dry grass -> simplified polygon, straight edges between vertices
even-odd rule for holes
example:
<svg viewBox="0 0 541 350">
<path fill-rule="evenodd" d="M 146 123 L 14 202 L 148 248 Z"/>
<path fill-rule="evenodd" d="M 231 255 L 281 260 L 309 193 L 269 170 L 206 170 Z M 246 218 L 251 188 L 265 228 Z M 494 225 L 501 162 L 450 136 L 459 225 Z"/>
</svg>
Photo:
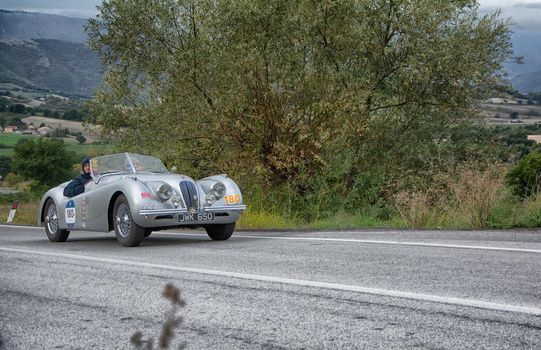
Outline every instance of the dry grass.
<svg viewBox="0 0 541 350">
<path fill-rule="evenodd" d="M 400 192 L 394 196 L 394 205 L 407 226 L 414 228 L 438 227 L 459 228 L 486 228 L 490 226 L 490 218 L 493 208 L 504 199 L 506 194 L 504 180 L 506 171 L 504 167 L 498 166 L 483 170 L 468 168 L 461 168 L 454 174 L 443 174 L 437 177 L 431 187 L 422 191 L 408 192 Z"/>
<path fill-rule="evenodd" d="M 20 202 L 13 221 L 12 224 L 36 225 L 37 213 L 39 202 L 35 201 L 36 202 Z M 6 223 L 7 218 L 11 207 L 11 203 L 2 203 L 0 206 L 0 223 Z"/>
<path fill-rule="evenodd" d="M 460 224 L 461 222 L 472 228 L 485 228 L 490 226 L 489 221 L 492 210 L 505 196 L 505 186 L 504 182 L 505 174 L 505 168 L 499 167 L 494 167 L 486 170 L 480 170 L 462 169 L 457 177 L 448 177 L 448 184 L 452 202 L 448 211 L 451 217 L 456 222 Z"/>
<path fill-rule="evenodd" d="M 396 194 L 393 198 L 395 206 L 406 226 L 410 228 L 419 228 L 436 225 L 437 219 L 441 217 L 442 211 L 442 206 L 441 204 L 442 196 L 429 189 L 424 191 L 410 192 L 403 191 Z"/>
</svg>

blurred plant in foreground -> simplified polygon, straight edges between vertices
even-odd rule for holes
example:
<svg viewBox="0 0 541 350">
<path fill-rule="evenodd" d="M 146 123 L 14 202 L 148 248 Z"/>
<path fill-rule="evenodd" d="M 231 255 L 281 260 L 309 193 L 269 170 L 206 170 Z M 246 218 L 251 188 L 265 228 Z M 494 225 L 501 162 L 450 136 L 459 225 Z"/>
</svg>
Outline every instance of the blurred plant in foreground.
<svg viewBox="0 0 541 350">
<path fill-rule="evenodd" d="M 160 349 L 167 349 L 174 337 L 174 331 L 183 323 L 183 317 L 178 314 L 183 307 L 185 307 L 186 303 L 184 299 L 182 299 L 180 289 L 176 287 L 173 284 L 169 283 L 165 287 L 162 296 L 171 302 L 171 309 L 166 314 L 166 320 L 162 328 L 162 331 L 160 335 L 158 347 Z M 137 331 L 131 336 L 130 341 L 136 349 L 153 349 L 154 342 L 153 338 L 144 339 L 141 331 Z M 187 346 L 187 342 L 183 341 L 178 345 L 177 349 L 185 349 Z"/>
</svg>

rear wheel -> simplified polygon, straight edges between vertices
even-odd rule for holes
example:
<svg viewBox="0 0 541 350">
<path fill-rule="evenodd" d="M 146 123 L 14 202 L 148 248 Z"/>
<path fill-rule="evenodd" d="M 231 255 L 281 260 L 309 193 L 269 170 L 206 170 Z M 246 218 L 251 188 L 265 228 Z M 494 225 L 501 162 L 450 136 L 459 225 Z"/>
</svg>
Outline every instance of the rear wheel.
<svg viewBox="0 0 541 350">
<path fill-rule="evenodd" d="M 144 228 L 138 225 L 133 221 L 128 201 L 127 200 L 124 195 L 120 195 L 116 200 L 113 211 L 113 221 L 116 238 L 123 246 L 132 247 L 138 246 L 144 238 L 145 230 Z"/>
<path fill-rule="evenodd" d="M 230 223 L 232 224 L 223 224 L 209 225 L 205 226 L 206 231 L 209 237 L 213 240 L 225 240 L 229 239 L 232 235 L 234 231 L 235 227 L 235 223 Z"/>
<path fill-rule="evenodd" d="M 49 199 L 46 204 L 45 209 L 45 228 L 46 234 L 49 240 L 53 242 L 65 242 L 69 235 L 70 231 L 61 229 L 59 227 L 58 211 L 54 202 L 52 199 Z"/>
</svg>

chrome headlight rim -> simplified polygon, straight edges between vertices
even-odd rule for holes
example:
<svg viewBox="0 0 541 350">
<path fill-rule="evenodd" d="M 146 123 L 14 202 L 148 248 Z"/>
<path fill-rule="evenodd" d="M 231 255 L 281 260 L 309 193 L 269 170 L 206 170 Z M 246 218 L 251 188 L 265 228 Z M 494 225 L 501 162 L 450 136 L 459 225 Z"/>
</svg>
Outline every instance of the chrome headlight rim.
<svg viewBox="0 0 541 350">
<path fill-rule="evenodd" d="M 181 196 L 175 193 L 172 197 L 171 201 L 174 206 L 178 208 L 179 207 L 182 205 L 182 201 Z"/>
<path fill-rule="evenodd" d="M 213 205 L 216 201 L 217 200 L 216 196 L 212 193 L 207 193 L 205 197 L 205 202 L 206 200 L 207 205 Z"/>
<path fill-rule="evenodd" d="M 215 181 L 210 187 L 210 192 L 218 199 L 222 198 L 225 194 L 226 193 L 226 189 L 225 185 L 221 182 L 219 181 Z"/>
<path fill-rule="evenodd" d="M 169 184 L 165 183 L 161 183 L 156 186 L 156 191 L 155 191 L 158 198 L 162 201 L 166 201 L 170 199 L 173 195 L 173 190 L 171 186 Z"/>
</svg>

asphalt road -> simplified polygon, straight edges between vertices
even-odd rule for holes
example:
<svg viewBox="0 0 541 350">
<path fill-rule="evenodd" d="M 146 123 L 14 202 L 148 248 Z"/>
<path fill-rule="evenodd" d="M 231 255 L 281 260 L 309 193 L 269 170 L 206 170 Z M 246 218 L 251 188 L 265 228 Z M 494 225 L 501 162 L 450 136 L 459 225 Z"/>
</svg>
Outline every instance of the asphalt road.
<svg viewBox="0 0 541 350">
<path fill-rule="evenodd" d="M 188 305 L 181 311 L 185 321 L 176 334 L 175 344 L 186 340 L 189 349 L 541 349 L 541 231 L 442 232 L 373 230 L 350 232 L 236 232 L 228 242 L 213 242 L 201 231 L 190 231 L 154 233 L 138 248 L 124 248 L 117 243 L 113 234 L 73 232 L 66 243 L 49 243 L 42 229 L 0 226 L 0 332 L 5 349 L 131 349 L 129 338 L 137 330 L 157 341 L 169 303 L 160 295 L 167 282 L 179 286 Z"/>
</svg>

